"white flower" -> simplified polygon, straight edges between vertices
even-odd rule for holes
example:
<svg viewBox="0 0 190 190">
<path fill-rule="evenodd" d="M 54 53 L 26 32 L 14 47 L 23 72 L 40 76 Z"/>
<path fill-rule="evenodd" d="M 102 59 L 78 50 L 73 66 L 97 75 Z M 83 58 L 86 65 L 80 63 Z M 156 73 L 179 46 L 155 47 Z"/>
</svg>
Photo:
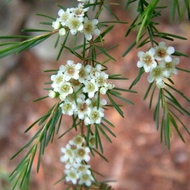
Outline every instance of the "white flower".
<svg viewBox="0 0 190 190">
<path fill-rule="evenodd" d="M 98 20 L 96 19 L 91 20 L 93 21 L 89 20 L 86 16 L 84 19 L 84 26 L 82 31 L 80 32 L 84 33 L 85 37 L 87 40 L 91 40 L 92 39 L 92 35 L 100 36 L 98 35 L 100 35 L 100 31 L 97 27 L 96 25 L 98 24 Z"/>
<path fill-rule="evenodd" d="M 100 89 L 100 93 L 104 95 L 105 93 L 106 95 L 107 90 L 112 89 L 116 86 L 112 83 L 105 83 L 104 86 L 103 85 Z"/>
<path fill-rule="evenodd" d="M 65 28 L 61 28 L 60 30 L 59 28 L 59 34 L 60 36 L 64 36 L 66 33 L 66 32 Z"/>
<path fill-rule="evenodd" d="M 89 8 L 88 7 L 86 8 L 85 9 L 82 3 L 80 3 L 79 2 L 78 7 L 74 8 L 71 8 L 70 11 L 77 17 L 84 17 L 85 12 L 87 12 Z"/>
<path fill-rule="evenodd" d="M 75 158 L 77 163 L 82 163 L 80 162 L 84 161 L 88 162 L 90 159 L 89 152 L 90 154 L 90 149 L 87 147 L 78 147 L 74 150 L 75 154 Z"/>
<path fill-rule="evenodd" d="M 62 113 L 64 114 L 73 115 L 76 108 L 76 104 L 75 106 L 74 102 L 66 101 L 60 105 L 61 109 L 62 109 Z"/>
<path fill-rule="evenodd" d="M 90 166 L 90 165 L 79 163 L 74 163 L 73 167 L 74 166 L 77 170 L 79 175 L 79 179 L 81 174 L 85 174 L 85 173 L 89 175 L 91 175 L 91 171 L 89 170 Z"/>
<path fill-rule="evenodd" d="M 68 183 L 70 181 L 74 184 L 76 184 L 79 177 L 76 169 L 72 167 L 73 168 L 68 169 L 70 170 L 65 170 L 64 173 L 66 174 L 66 178 L 65 178 Z"/>
<path fill-rule="evenodd" d="M 72 16 L 67 20 L 66 24 L 69 28 L 72 35 L 75 35 L 77 32 L 82 30 L 83 28 L 83 22 L 82 24 L 83 20 L 83 19 L 79 17 L 80 18 L 74 17 L 76 16 Z"/>
<path fill-rule="evenodd" d="M 73 89 L 70 83 L 68 82 L 63 82 L 65 83 L 61 83 L 58 89 L 58 91 L 60 94 L 60 98 L 61 100 L 65 100 L 66 96 L 73 93 Z"/>
<path fill-rule="evenodd" d="M 98 86 L 100 87 L 105 85 L 106 83 L 107 78 L 108 80 L 108 75 L 104 72 L 96 72 L 95 76 L 95 80 Z"/>
<path fill-rule="evenodd" d="M 73 150 L 69 144 L 68 143 L 64 149 L 62 146 L 61 151 L 64 155 L 60 157 L 60 161 L 62 162 L 73 163 L 74 161 L 74 157 L 75 159 Z"/>
<path fill-rule="evenodd" d="M 85 184 L 87 186 L 91 186 L 92 182 L 93 181 L 94 181 L 93 177 L 91 177 L 93 176 L 86 173 L 85 173 L 81 175 L 79 180 L 79 184 Z"/>
<path fill-rule="evenodd" d="M 79 82 L 83 83 L 87 80 L 90 80 L 90 78 L 89 74 L 90 72 L 88 67 L 86 66 L 88 66 L 92 67 L 89 65 L 85 66 L 85 68 L 82 64 L 82 66 L 79 73 L 79 80 L 78 78 Z"/>
<path fill-rule="evenodd" d="M 85 97 L 82 93 L 77 99 L 77 109 L 76 114 L 78 115 L 79 119 L 84 119 L 85 115 L 87 115 L 88 112 L 89 114 L 90 108 L 91 101 L 89 99 L 85 100 Z"/>
<path fill-rule="evenodd" d="M 71 145 L 73 145 L 77 147 L 81 147 L 82 145 L 85 141 L 85 139 L 80 135 L 75 136 L 72 140 L 69 141 L 70 146 Z"/>
<path fill-rule="evenodd" d="M 57 97 L 57 93 L 55 91 L 51 90 L 49 90 L 48 96 L 51 98 L 56 98 Z"/>
<path fill-rule="evenodd" d="M 93 78 L 91 81 L 85 81 L 84 85 L 85 83 L 85 85 L 83 89 L 83 92 L 88 93 L 88 97 L 91 98 L 93 98 L 95 94 L 98 90 L 98 86 Z"/>
<path fill-rule="evenodd" d="M 93 80 L 96 76 L 96 72 L 97 73 L 103 72 L 101 71 L 102 67 L 100 64 L 98 64 L 94 67 L 90 66 L 92 67 L 88 67 L 88 69 L 90 73 L 90 76 Z M 86 67 L 87 67 L 87 66 L 86 65 Z"/>
<path fill-rule="evenodd" d="M 86 125 L 91 124 L 95 124 L 93 123 L 100 124 L 101 122 L 101 120 L 104 115 L 103 109 L 99 108 L 101 109 L 98 109 L 95 107 L 92 109 L 91 110 L 87 117 L 86 116 L 84 121 Z"/>
<path fill-rule="evenodd" d="M 179 58 L 174 58 L 171 62 L 167 62 L 163 61 L 159 64 L 164 68 L 163 74 L 166 78 L 170 78 L 171 74 L 178 74 L 178 70 L 174 67 L 178 64 L 179 64 Z"/>
<path fill-rule="evenodd" d="M 157 64 L 154 58 L 155 53 L 155 49 L 154 48 L 150 48 L 152 49 L 148 49 L 150 50 L 146 52 L 141 52 L 143 51 L 138 52 L 138 56 L 140 60 L 137 63 L 137 67 L 142 68 L 140 67 L 144 67 L 145 72 L 150 72 L 151 69 L 156 67 L 157 65 Z"/>
<path fill-rule="evenodd" d="M 55 75 L 53 75 L 52 74 L 51 79 L 53 82 L 51 86 L 54 88 L 54 91 L 58 92 L 58 91 L 60 84 L 64 82 L 65 81 L 63 73 L 61 71 L 57 71 L 59 72 Z"/>
<path fill-rule="evenodd" d="M 52 27 L 56 30 L 60 28 L 61 24 L 59 19 L 55 19 L 57 20 L 52 22 Z"/>
<path fill-rule="evenodd" d="M 150 73 L 147 79 L 148 79 L 148 82 L 151 83 L 154 81 L 156 81 L 156 85 L 160 88 L 163 88 L 164 87 L 164 83 L 163 80 L 164 76 L 163 74 L 164 68 L 162 66 L 158 66 L 154 68 L 153 68 Z"/>
<path fill-rule="evenodd" d="M 70 60 L 68 60 L 66 65 L 64 67 L 63 64 L 60 68 L 61 71 L 64 72 L 66 82 L 67 81 L 71 80 L 69 79 L 75 79 L 76 81 L 79 77 L 79 73 L 82 66 L 81 63 L 79 63 L 75 64 L 74 61 Z"/>
<path fill-rule="evenodd" d="M 167 62 L 171 62 L 172 61 L 171 54 L 173 54 L 175 51 L 174 47 L 171 46 L 167 47 L 164 42 L 160 42 L 158 46 L 155 47 L 155 59 L 159 61 L 163 60 Z"/>
<path fill-rule="evenodd" d="M 71 16 L 73 14 L 70 13 L 70 9 L 66 9 L 66 11 L 65 11 L 62 9 L 61 8 L 58 12 L 59 17 L 60 16 L 59 20 L 61 23 L 63 27 L 64 25 L 65 27 L 66 23 Z"/>
</svg>

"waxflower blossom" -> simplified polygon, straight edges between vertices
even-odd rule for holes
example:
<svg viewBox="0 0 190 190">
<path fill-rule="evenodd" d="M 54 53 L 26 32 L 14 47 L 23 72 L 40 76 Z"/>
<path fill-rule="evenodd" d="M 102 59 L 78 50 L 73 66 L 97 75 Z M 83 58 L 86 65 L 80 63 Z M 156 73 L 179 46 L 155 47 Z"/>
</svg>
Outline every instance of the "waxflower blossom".
<svg viewBox="0 0 190 190">
<path fill-rule="evenodd" d="M 167 78 L 170 78 L 172 74 L 176 74 L 174 75 L 178 74 L 178 70 L 174 67 L 178 64 L 179 64 L 179 58 L 175 58 L 170 62 L 164 62 L 164 61 L 159 64 L 163 66 L 161 67 L 164 67 L 163 75 Z"/>
<path fill-rule="evenodd" d="M 79 72 L 82 65 L 80 64 L 82 63 L 79 63 L 75 64 L 74 61 L 70 60 L 68 60 L 67 63 L 67 65 L 63 66 L 64 65 L 60 66 L 60 71 L 65 73 L 65 80 L 68 81 L 71 79 L 78 79 L 79 77 Z"/>
<path fill-rule="evenodd" d="M 84 19 L 84 26 L 82 31 L 80 32 L 84 33 L 85 37 L 87 40 L 91 40 L 92 39 L 92 35 L 100 36 L 98 35 L 100 35 L 100 31 L 97 27 L 96 25 L 98 24 L 98 20 L 96 19 L 91 20 L 93 21 L 89 20 L 86 16 Z"/>
<path fill-rule="evenodd" d="M 155 52 L 156 51 L 152 48 L 147 52 L 141 52 L 143 51 L 138 52 L 138 56 L 140 60 L 137 63 L 137 67 L 142 68 L 140 67 L 144 67 L 145 72 L 150 72 L 151 69 L 157 66 L 157 64 L 154 58 Z"/>
<path fill-rule="evenodd" d="M 159 61 L 163 60 L 167 62 L 171 62 L 172 60 L 171 53 L 172 55 L 175 51 L 174 47 L 171 46 L 167 47 L 164 42 L 160 42 L 158 46 L 155 47 L 155 59 Z"/>
<path fill-rule="evenodd" d="M 160 66 L 156 66 L 158 67 L 153 68 L 148 77 L 148 81 L 151 83 L 154 81 L 156 81 L 156 83 L 159 88 L 163 88 L 164 84 L 163 79 L 164 77 L 163 72 L 164 68 Z"/>
<path fill-rule="evenodd" d="M 77 32 L 82 30 L 83 28 L 83 22 L 82 24 L 83 20 L 83 19 L 79 17 L 80 18 L 74 17 L 76 16 L 72 16 L 67 20 L 66 24 L 69 28 L 72 35 L 75 35 Z"/>
<path fill-rule="evenodd" d="M 164 88 L 164 83 L 165 85 L 164 79 L 167 78 L 171 78 L 172 74 L 178 74 L 178 70 L 176 69 L 176 65 L 179 64 L 179 58 L 173 58 L 172 55 L 175 51 L 174 47 L 170 46 L 168 48 L 164 42 L 161 42 L 158 44 L 159 45 L 152 48 L 151 48 L 146 52 L 141 52 L 143 51 L 138 52 L 139 61 L 137 63 L 137 67 L 139 67 L 139 68 L 143 67 L 145 72 L 148 73 L 149 73 L 149 75 L 147 79 L 149 83 L 151 83 L 155 81 L 158 88 Z M 106 91 L 105 87 L 102 87 L 102 89 L 100 89 L 100 93 L 105 93 Z"/>
<path fill-rule="evenodd" d="M 68 182 L 70 182 L 73 184 L 77 184 L 81 185 L 83 184 L 87 186 L 90 186 L 94 180 L 92 173 L 90 169 L 90 165 L 86 164 L 89 162 L 90 158 L 89 153 L 90 153 L 90 149 L 84 145 L 85 141 L 84 137 L 80 136 L 82 135 L 77 135 L 71 140 L 69 142 L 66 146 L 66 148 L 61 148 L 61 152 L 64 154 L 60 159 L 61 162 L 65 163 L 65 168 L 64 172 L 65 176 L 65 180 Z"/>
</svg>

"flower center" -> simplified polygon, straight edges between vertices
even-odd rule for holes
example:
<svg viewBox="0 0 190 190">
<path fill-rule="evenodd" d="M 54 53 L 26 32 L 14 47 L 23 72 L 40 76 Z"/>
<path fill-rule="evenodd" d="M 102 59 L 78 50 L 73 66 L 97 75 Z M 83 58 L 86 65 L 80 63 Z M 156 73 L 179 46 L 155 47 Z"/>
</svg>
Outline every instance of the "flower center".
<svg viewBox="0 0 190 190">
<path fill-rule="evenodd" d="M 151 65 L 153 61 L 151 56 L 149 55 L 145 55 L 143 58 L 143 60 L 146 64 L 147 65 Z"/>
<path fill-rule="evenodd" d="M 72 19 L 71 24 L 70 25 L 72 29 L 78 29 L 80 25 L 80 21 L 79 23 L 78 19 Z"/>
<path fill-rule="evenodd" d="M 75 69 L 71 66 L 68 66 L 67 69 L 68 74 L 73 75 L 75 73 Z"/>
<path fill-rule="evenodd" d="M 78 154 L 80 157 L 84 157 L 85 153 L 85 150 L 81 148 L 78 149 Z"/>
<path fill-rule="evenodd" d="M 95 120 L 99 118 L 99 113 L 97 112 L 92 112 L 91 115 L 92 120 Z"/>
<path fill-rule="evenodd" d="M 69 92 L 70 88 L 71 87 L 67 84 L 65 84 L 61 86 L 61 87 L 62 92 L 66 92 L 65 93 Z"/>
<path fill-rule="evenodd" d="M 95 90 L 95 85 L 93 83 L 89 83 L 87 87 L 88 91 L 92 91 L 91 92 Z"/>
<path fill-rule="evenodd" d="M 171 70 L 173 67 L 172 63 L 171 62 L 167 62 L 165 65 L 165 67 L 167 70 Z"/>
<path fill-rule="evenodd" d="M 162 58 L 166 56 L 167 54 L 166 50 L 163 48 L 159 48 L 157 51 L 157 55 Z"/>
<path fill-rule="evenodd" d="M 156 78 L 160 78 L 158 77 L 162 76 L 162 70 L 163 72 L 162 68 L 154 68 L 152 72 L 152 73 L 155 79 Z"/>
<path fill-rule="evenodd" d="M 82 104 L 80 107 L 80 111 L 84 112 L 82 111 L 86 110 L 87 107 L 86 103 Z"/>
<path fill-rule="evenodd" d="M 84 29 L 85 27 L 85 32 L 88 33 L 92 33 L 93 29 L 93 27 L 91 23 L 89 22 L 85 24 Z"/>
<path fill-rule="evenodd" d="M 54 81 L 58 84 L 62 82 L 63 80 L 63 76 L 59 76 L 55 78 L 57 79 Z"/>
</svg>

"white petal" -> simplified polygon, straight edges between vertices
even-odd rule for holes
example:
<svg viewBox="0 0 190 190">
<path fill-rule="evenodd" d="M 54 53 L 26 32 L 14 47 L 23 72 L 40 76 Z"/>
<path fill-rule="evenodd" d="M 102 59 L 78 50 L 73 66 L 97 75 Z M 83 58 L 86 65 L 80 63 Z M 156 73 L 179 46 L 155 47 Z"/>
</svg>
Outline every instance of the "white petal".
<svg viewBox="0 0 190 190">
<path fill-rule="evenodd" d="M 171 62 L 172 60 L 171 55 L 170 57 L 169 55 L 165 57 L 165 61 L 167 62 Z"/>
<path fill-rule="evenodd" d="M 139 68 L 143 67 L 144 63 L 142 61 L 138 61 L 137 64 L 138 69 Z"/>
<path fill-rule="evenodd" d="M 174 47 L 170 46 L 167 48 L 167 53 L 169 54 L 173 54 L 175 51 Z"/>
<path fill-rule="evenodd" d="M 139 51 L 137 55 L 140 59 L 145 53 L 141 51 L 140 52 Z"/>
<path fill-rule="evenodd" d="M 153 75 L 149 75 L 147 79 L 149 83 L 152 83 L 154 80 L 155 79 L 151 76 Z"/>
</svg>

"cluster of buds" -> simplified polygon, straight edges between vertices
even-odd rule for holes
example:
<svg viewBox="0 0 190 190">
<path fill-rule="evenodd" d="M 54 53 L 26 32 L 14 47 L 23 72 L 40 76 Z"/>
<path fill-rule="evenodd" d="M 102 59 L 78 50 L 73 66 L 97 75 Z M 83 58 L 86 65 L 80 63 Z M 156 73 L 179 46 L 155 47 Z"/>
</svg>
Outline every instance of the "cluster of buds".
<svg viewBox="0 0 190 190">
<path fill-rule="evenodd" d="M 89 40 L 91 40 L 93 35 L 99 36 L 100 35 L 100 31 L 97 26 L 98 22 L 98 20 L 96 19 L 90 20 L 87 16 L 88 7 L 85 8 L 85 4 L 90 2 L 88 1 L 90 0 L 79 0 L 82 2 L 78 4 L 78 7 L 72 8 L 67 8 L 66 10 L 60 9 L 58 12 L 58 16 L 59 16 L 54 22 L 53 20 L 52 26 L 55 30 L 59 29 L 59 34 L 60 36 L 64 36 L 66 33 L 66 31 L 70 31 L 71 34 L 74 35 L 78 32 L 80 32 L 84 34 L 86 39 Z M 94 3 L 94 0 L 93 1 L 91 0 L 90 3 Z"/>
<path fill-rule="evenodd" d="M 83 185 L 90 186 L 94 180 L 92 173 L 90 169 L 90 165 L 86 164 L 89 162 L 90 158 L 89 153 L 90 153 L 90 149 L 88 147 L 84 146 L 85 139 L 80 135 L 77 135 L 71 140 L 69 142 L 66 146 L 65 148 L 61 148 L 61 152 L 64 154 L 60 159 L 61 162 L 65 163 L 65 170 L 64 172 L 66 177 L 65 178 L 67 182 L 71 182 L 73 184 Z"/>
<path fill-rule="evenodd" d="M 179 58 L 173 58 L 172 55 L 175 51 L 174 47 L 170 47 L 172 46 L 167 47 L 164 42 L 161 42 L 158 44 L 159 45 L 152 48 L 151 48 L 146 52 L 141 52 L 143 51 L 138 52 L 139 62 L 138 60 L 137 65 L 139 68 L 143 67 L 145 72 L 149 73 L 148 80 L 149 83 L 151 83 L 155 81 L 158 88 L 163 88 L 164 86 L 164 78 L 170 78 L 172 74 L 176 74 L 178 73 L 178 69 L 177 71 L 176 66 L 179 62 Z"/>
<path fill-rule="evenodd" d="M 49 90 L 49 97 L 54 98 L 59 97 L 62 102 L 60 105 L 63 114 L 72 115 L 77 115 L 79 119 L 84 120 L 85 125 L 95 124 L 100 124 L 103 116 L 104 118 L 104 107 L 108 102 L 104 99 L 100 99 L 100 94 L 104 95 L 110 89 L 114 88 L 114 84 L 107 82 L 108 76 L 102 69 L 102 65 L 98 64 L 94 67 L 87 65 L 85 66 L 80 63 L 75 63 L 71 60 L 68 60 L 66 65 L 61 65 L 57 73 L 51 76 L 53 90 Z"/>
</svg>

